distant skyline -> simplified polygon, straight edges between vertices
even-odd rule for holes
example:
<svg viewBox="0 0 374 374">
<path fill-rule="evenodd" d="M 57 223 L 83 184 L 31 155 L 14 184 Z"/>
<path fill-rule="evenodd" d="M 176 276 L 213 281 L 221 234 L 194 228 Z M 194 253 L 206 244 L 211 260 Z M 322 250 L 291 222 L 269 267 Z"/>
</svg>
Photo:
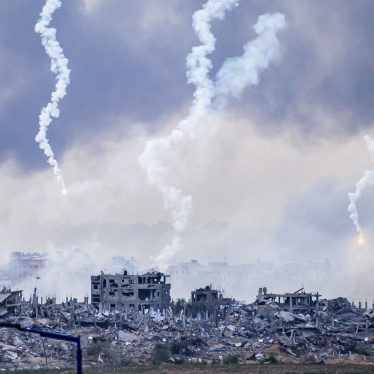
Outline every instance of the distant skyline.
<svg viewBox="0 0 374 374">
<path fill-rule="evenodd" d="M 363 290 L 359 293 L 352 293 L 352 289 L 339 290 L 337 286 L 342 280 L 342 275 L 332 266 L 328 260 L 306 260 L 298 262 L 264 261 L 254 261 L 250 263 L 236 264 L 231 260 L 217 258 L 211 261 L 203 262 L 198 259 L 192 259 L 171 265 L 165 272 L 171 285 L 171 294 L 174 299 L 183 297 L 188 299 L 192 290 L 210 285 L 220 289 L 228 296 L 241 300 L 250 301 L 257 293 L 258 288 L 266 286 L 270 292 L 286 292 L 303 287 L 310 292 L 318 292 L 328 298 L 345 297 L 358 300 L 369 299 L 374 295 Z M 41 253 L 13 252 L 6 266 L 1 269 L 0 275 L 4 282 L 4 286 L 23 290 L 25 295 L 32 294 L 36 286 L 39 296 L 55 296 L 59 299 L 64 300 L 66 296 L 81 299 L 85 296 L 90 295 L 90 280 L 92 275 L 97 275 L 101 272 L 108 274 L 119 274 L 126 270 L 130 274 L 142 274 L 150 270 L 138 268 L 138 258 L 126 258 L 121 255 L 110 257 L 103 255 L 96 262 L 92 260 L 90 254 L 79 249 L 74 249 L 70 251 Z M 71 282 L 75 284 L 72 292 Z M 54 282 L 57 277 L 58 283 Z"/>
<path fill-rule="evenodd" d="M 292 1 L 273 1 L 245 0 L 227 14 L 225 20 L 212 22 L 212 31 L 216 39 L 216 50 L 211 54 L 213 78 L 226 59 L 243 54 L 243 45 L 256 37 L 253 26 L 261 14 L 283 13 L 288 27 L 279 34 L 280 57 L 262 72 L 258 85 L 246 88 L 239 99 L 231 98 L 220 116 L 200 123 L 201 127 L 216 127 L 210 136 L 186 140 L 171 148 L 166 179 L 192 198 L 192 210 L 188 226 L 182 236 L 182 249 L 171 259 L 171 263 L 198 257 L 202 262 L 226 257 L 238 263 L 257 261 L 287 262 L 327 258 L 343 274 L 341 287 L 350 287 L 352 294 L 368 287 L 373 279 L 371 264 L 373 260 L 374 188 L 369 186 L 358 202 L 360 221 L 367 241 L 365 246 L 357 246 L 357 234 L 348 214 L 348 193 L 353 191 L 364 170 L 373 168 L 363 137 L 373 135 L 374 103 L 373 31 L 374 5 L 370 0 Z M 151 265 L 151 261 L 173 237 L 170 212 L 164 210 L 162 197 L 149 182 L 138 161 L 148 141 L 169 134 L 188 113 L 195 88 L 186 79 L 186 57 L 199 42 L 192 27 L 192 15 L 206 2 L 198 0 L 63 0 L 61 8 L 54 13 L 50 26 L 57 29 L 57 38 L 69 63 L 71 82 L 60 104 L 60 117 L 49 126 L 48 137 L 68 189 L 65 197 L 36 141 L 40 109 L 47 104 L 54 89 L 55 76 L 50 70 L 50 61 L 34 28 L 45 1 L 3 0 L 0 13 L 0 48 L 2 59 L 0 66 L 0 244 L 2 263 L 6 262 L 11 251 L 38 252 L 79 248 L 88 252 L 97 261 L 104 254 L 138 258 L 142 269 Z"/>
</svg>

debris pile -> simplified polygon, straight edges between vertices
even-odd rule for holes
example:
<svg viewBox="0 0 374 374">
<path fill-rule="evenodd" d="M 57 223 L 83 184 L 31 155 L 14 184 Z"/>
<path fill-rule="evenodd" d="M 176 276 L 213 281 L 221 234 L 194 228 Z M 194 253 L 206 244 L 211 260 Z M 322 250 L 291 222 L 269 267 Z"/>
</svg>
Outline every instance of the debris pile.
<svg viewBox="0 0 374 374">
<path fill-rule="evenodd" d="M 200 300 L 196 297 L 195 302 L 187 303 L 183 299 L 175 301 L 165 310 L 144 309 L 140 312 L 133 309 L 100 311 L 88 303 L 88 297 L 82 304 L 71 298 L 66 303 L 56 304 L 55 300 L 47 299 L 44 305 L 31 301 L 22 305 L 22 309 L 3 317 L 0 322 L 17 323 L 23 327 L 80 336 L 83 353 L 83 366 L 108 365 L 148 364 L 166 360 L 173 363 L 194 362 L 220 363 L 231 362 L 253 363 L 264 362 L 302 363 L 320 362 L 331 363 L 346 362 L 374 364 L 374 311 L 360 305 L 356 306 L 344 298 L 325 300 L 318 294 L 305 293 L 302 289 L 293 293 L 277 294 L 268 294 L 266 288 L 261 288 L 255 302 L 248 304 L 225 300 L 219 297 L 210 297 L 210 288 L 199 289 L 201 295 L 209 295 Z M 0 327 L 0 369 L 52 368 L 74 367 L 76 358 L 76 344 L 43 338 L 31 333 Z"/>
</svg>

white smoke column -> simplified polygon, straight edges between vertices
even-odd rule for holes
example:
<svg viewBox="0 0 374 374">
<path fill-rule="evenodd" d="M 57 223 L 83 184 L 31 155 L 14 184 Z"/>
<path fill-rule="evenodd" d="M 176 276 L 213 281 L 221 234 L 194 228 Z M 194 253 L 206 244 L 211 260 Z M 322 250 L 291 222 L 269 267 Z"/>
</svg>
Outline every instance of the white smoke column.
<svg viewBox="0 0 374 374">
<path fill-rule="evenodd" d="M 348 207 L 348 211 L 350 212 L 350 217 L 354 224 L 359 235 L 359 239 L 363 240 L 363 232 L 361 227 L 358 221 L 359 215 L 357 209 L 356 203 L 361 196 L 362 193 L 367 186 L 373 184 L 374 180 L 374 169 L 370 170 L 365 170 L 362 178 L 358 181 L 356 185 L 356 189 L 354 193 L 349 193 L 348 195 L 350 203 Z M 371 161 L 374 163 L 374 141 L 368 134 L 364 138 L 365 141 L 370 154 Z"/>
<path fill-rule="evenodd" d="M 213 63 L 206 56 L 215 50 L 215 39 L 210 30 L 212 19 L 223 19 L 226 11 L 238 5 L 239 0 L 209 0 L 201 9 L 193 14 L 193 26 L 201 44 L 193 48 L 187 59 L 187 73 L 188 83 L 193 83 L 196 87 L 193 97 L 193 103 L 189 111 L 189 116 L 179 123 L 170 135 L 149 141 L 139 159 L 140 166 L 147 172 L 148 180 L 163 196 L 165 208 L 171 210 L 172 218 L 172 224 L 175 234 L 173 241 L 164 248 L 159 255 L 153 258 L 153 262 L 163 271 L 167 266 L 167 262 L 176 252 L 180 247 L 181 235 L 186 228 L 192 208 L 191 196 L 184 196 L 182 190 L 166 184 L 164 177 L 167 171 L 164 160 L 172 144 L 184 140 L 187 136 L 194 137 L 200 119 L 206 114 L 206 110 L 214 95 L 214 86 L 208 75 Z"/>
<path fill-rule="evenodd" d="M 53 166 L 53 170 L 64 191 L 65 185 L 57 162 L 46 135 L 49 126 L 52 121 L 52 117 L 59 118 L 59 112 L 58 103 L 66 94 L 66 88 L 70 81 L 69 79 L 70 71 L 67 66 L 68 62 L 63 53 L 63 51 L 56 39 L 56 29 L 52 28 L 47 28 L 52 19 L 52 15 L 55 10 L 61 7 L 61 0 L 47 0 L 40 14 L 40 18 L 35 26 L 35 32 L 40 33 L 42 44 L 51 60 L 51 70 L 56 76 L 56 89 L 51 95 L 51 101 L 46 107 L 42 108 L 39 118 L 39 131 L 35 139 L 48 158 L 48 163 Z"/>
<path fill-rule="evenodd" d="M 193 14 L 193 26 L 202 44 L 193 48 L 187 59 L 187 74 L 188 82 L 195 84 L 196 88 L 193 97 L 193 104 L 189 111 L 189 116 L 179 123 L 177 127 L 170 135 L 149 141 L 143 153 L 139 158 L 140 165 L 147 173 L 149 182 L 157 188 L 163 195 L 165 208 L 171 210 L 172 216 L 172 223 L 175 234 L 173 241 L 164 248 L 161 253 L 152 259 L 156 266 L 163 270 L 167 267 L 167 262 L 181 246 L 181 235 L 187 226 L 192 207 L 191 196 L 185 196 L 181 190 L 166 184 L 165 177 L 168 170 L 164 162 L 172 145 L 187 138 L 196 138 L 201 132 L 200 120 L 213 111 L 213 106 L 217 109 L 217 105 L 213 105 L 213 100 L 218 95 L 219 107 L 222 111 L 225 102 L 224 97 L 230 93 L 238 96 L 245 85 L 258 83 L 258 74 L 268 66 L 269 62 L 279 54 L 279 42 L 274 34 L 285 26 L 284 16 L 280 14 L 261 16 L 255 27 L 255 31 L 260 34 L 259 38 L 245 46 L 245 54 L 240 57 L 226 61 L 218 74 L 216 84 L 207 76 L 213 64 L 206 56 L 214 51 L 215 45 L 215 39 L 210 30 L 212 19 L 223 19 L 226 11 L 238 5 L 239 1 L 209 0 L 201 9 Z"/>
</svg>

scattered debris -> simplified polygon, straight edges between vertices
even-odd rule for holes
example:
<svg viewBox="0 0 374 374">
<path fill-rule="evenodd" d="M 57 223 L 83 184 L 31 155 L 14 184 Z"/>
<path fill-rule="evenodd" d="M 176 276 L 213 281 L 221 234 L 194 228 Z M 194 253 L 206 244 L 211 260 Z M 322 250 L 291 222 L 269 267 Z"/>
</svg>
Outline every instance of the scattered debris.
<svg viewBox="0 0 374 374">
<path fill-rule="evenodd" d="M 374 311 L 357 307 L 344 298 L 325 300 L 318 294 L 309 294 L 299 290 L 293 293 L 277 294 L 268 294 L 266 288 L 262 288 L 254 303 L 247 304 L 224 300 L 211 286 L 193 291 L 192 302 L 177 301 L 162 309 L 148 308 L 98 308 L 88 303 L 88 297 L 81 303 L 72 298 L 58 305 L 53 298 L 39 304 L 36 294 L 28 303 L 23 303 L 16 309 L 2 317 L 1 322 L 18 323 L 22 326 L 82 337 L 83 366 L 145 364 L 166 360 L 175 363 L 192 362 L 221 363 L 261 363 L 265 362 L 296 363 L 331 363 L 344 362 L 374 364 Z M 76 351 L 73 343 L 50 340 L 29 333 L 0 327 L 0 369 L 55 368 L 75 367 Z M 142 286 L 159 285 L 142 279 Z M 156 279 L 158 275 L 148 274 Z"/>
</svg>

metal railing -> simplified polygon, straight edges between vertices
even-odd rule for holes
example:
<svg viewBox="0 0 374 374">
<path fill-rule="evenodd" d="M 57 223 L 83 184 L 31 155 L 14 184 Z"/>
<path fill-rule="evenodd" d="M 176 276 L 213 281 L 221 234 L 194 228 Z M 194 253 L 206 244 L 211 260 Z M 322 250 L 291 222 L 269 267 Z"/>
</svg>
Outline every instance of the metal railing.
<svg viewBox="0 0 374 374">
<path fill-rule="evenodd" d="M 3 327 L 10 328 L 14 328 L 20 331 L 39 334 L 42 337 L 50 338 L 58 340 L 63 340 L 72 342 L 77 344 L 76 359 L 76 366 L 78 374 L 82 374 L 82 352 L 81 347 L 80 336 L 75 336 L 62 334 L 46 331 L 29 328 L 25 328 L 18 324 L 4 323 L 0 323 L 0 328 Z"/>
</svg>

